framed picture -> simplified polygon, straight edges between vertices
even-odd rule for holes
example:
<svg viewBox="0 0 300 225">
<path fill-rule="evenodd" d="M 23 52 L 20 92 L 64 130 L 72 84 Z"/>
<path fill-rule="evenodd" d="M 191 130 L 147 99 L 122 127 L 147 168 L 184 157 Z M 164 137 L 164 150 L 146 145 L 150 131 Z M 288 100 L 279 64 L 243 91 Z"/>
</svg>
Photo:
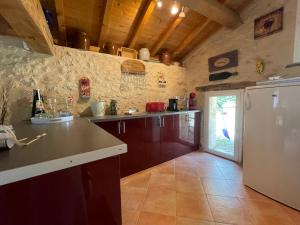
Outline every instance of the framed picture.
<svg viewBox="0 0 300 225">
<path fill-rule="evenodd" d="M 238 50 L 234 50 L 223 54 L 212 57 L 208 59 L 209 68 L 209 72 L 213 72 L 222 70 L 238 66 Z"/>
<path fill-rule="evenodd" d="M 279 32 L 283 30 L 283 16 L 284 8 L 282 7 L 268 14 L 258 18 L 254 20 L 254 39 L 257 39 L 268 36 L 277 32 Z"/>
</svg>

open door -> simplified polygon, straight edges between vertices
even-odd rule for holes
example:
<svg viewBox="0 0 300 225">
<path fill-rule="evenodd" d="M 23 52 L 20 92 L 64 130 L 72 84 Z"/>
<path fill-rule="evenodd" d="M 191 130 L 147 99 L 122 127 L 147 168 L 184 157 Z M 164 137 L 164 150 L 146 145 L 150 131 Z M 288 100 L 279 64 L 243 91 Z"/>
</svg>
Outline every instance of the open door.
<svg viewBox="0 0 300 225">
<path fill-rule="evenodd" d="M 231 90 L 227 91 L 217 91 L 207 92 L 205 96 L 205 106 L 204 115 L 205 113 L 204 128 L 205 129 L 203 142 L 204 144 L 204 150 L 220 156 L 237 162 L 241 162 L 242 146 L 242 139 L 243 111 L 243 96 L 244 90 Z"/>
</svg>

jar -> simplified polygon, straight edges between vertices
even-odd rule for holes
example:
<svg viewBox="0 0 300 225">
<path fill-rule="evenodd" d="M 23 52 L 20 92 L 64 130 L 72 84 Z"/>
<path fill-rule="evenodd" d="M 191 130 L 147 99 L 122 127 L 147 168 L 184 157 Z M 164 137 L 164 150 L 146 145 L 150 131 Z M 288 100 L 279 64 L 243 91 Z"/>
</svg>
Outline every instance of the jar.
<svg viewBox="0 0 300 225">
<path fill-rule="evenodd" d="M 160 56 L 160 61 L 165 64 L 167 65 L 171 65 L 172 61 L 172 57 L 170 52 L 166 50 L 167 51 L 162 52 Z"/>
<path fill-rule="evenodd" d="M 91 109 L 94 117 L 95 116 L 104 116 L 105 114 L 105 112 L 106 102 L 102 100 L 97 100 L 99 101 L 95 101 L 91 102 Z"/>
<path fill-rule="evenodd" d="M 139 59 L 146 61 L 149 61 L 150 57 L 150 52 L 148 48 L 141 48 L 139 51 Z"/>
</svg>

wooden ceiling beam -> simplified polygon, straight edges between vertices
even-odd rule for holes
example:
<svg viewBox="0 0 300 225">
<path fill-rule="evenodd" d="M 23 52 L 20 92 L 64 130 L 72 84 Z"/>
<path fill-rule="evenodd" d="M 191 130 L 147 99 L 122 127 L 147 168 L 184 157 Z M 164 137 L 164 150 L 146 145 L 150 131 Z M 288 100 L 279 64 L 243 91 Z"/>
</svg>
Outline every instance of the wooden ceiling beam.
<svg viewBox="0 0 300 225">
<path fill-rule="evenodd" d="M 100 29 L 99 36 L 98 45 L 100 48 L 103 43 L 104 39 L 109 31 L 108 27 L 109 27 L 110 16 L 113 3 L 113 0 L 103 0 L 105 1 L 104 8 L 103 12 L 101 13 L 100 24 Z"/>
<path fill-rule="evenodd" d="M 230 28 L 234 28 L 242 24 L 242 22 L 239 13 L 216 0 L 203 0 L 199 1 L 191 0 L 178 0 L 181 4 L 190 8 L 213 21 Z"/>
<path fill-rule="evenodd" d="M 205 33 L 198 42 L 197 42 L 190 46 L 189 50 L 184 52 L 184 51 L 179 55 L 178 55 L 177 59 L 180 61 L 184 60 L 184 59 L 194 51 L 196 50 L 202 45 L 213 35 L 219 31 L 222 27 L 220 24 L 213 22 L 215 21 L 210 21 L 210 22 L 205 29 L 210 29 L 210 31 Z M 210 28 L 213 27 L 213 29 Z"/>
<path fill-rule="evenodd" d="M 59 33 L 59 37 L 62 42 L 66 45 L 66 26 L 65 22 L 64 7 L 64 0 L 55 0 L 55 5 L 57 17 L 58 27 Z"/>
<path fill-rule="evenodd" d="M 53 40 L 49 29 L 39 0 L 0 0 L 0 13 L 10 26 L 13 30 L 19 37 L 24 39 L 29 47 L 33 50 L 38 52 L 47 54 L 54 55 Z"/>
<path fill-rule="evenodd" d="M 136 16 L 129 32 L 124 45 L 130 48 L 134 48 L 136 42 L 141 32 L 147 23 L 151 16 L 151 15 L 155 8 L 156 4 L 155 0 L 142 0 L 142 2 L 140 6 Z"/>
<path fill-rule="evenodd" d="M 177 15 L 176 18 L 171 21 L 171 22 L 159 37 L 158 39 L 151 49 L 151 55 L 154 56 L 157 54 L 161 47 L 168 39 L 172 34 L 177 27 L 181 24 L 184 18 Z M 186 8 L 185 13 L 188 13 L 189 9 L 187 9 Z"/>
<path fill-rule="evenodd" d="M 208 27 L 211 21 L 212 20 L 206 19 L 206 21 L 205 22 L 200 24 L 196 27 L 193 30 L 189 35 L 187 35 L 180 45 L 174 50 L 172 58 L 177 58 L 178 54 L 179 56 L 183 50 L 189 45 L 190 45 L 193 40 L 205 29 Z"/>
</svg>

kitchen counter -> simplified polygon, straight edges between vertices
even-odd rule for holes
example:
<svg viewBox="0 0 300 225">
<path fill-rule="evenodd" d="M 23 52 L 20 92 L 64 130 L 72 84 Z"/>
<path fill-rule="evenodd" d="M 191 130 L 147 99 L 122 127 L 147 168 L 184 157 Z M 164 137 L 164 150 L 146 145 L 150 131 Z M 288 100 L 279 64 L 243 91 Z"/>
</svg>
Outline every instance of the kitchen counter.
<svg viewBox="0 0 300 225">
<path fill-rule="evenodd" d="M 170 111 L 154 113 L 142 112 L 144 113 L 138 113 L 131 115 L 111 115 L 95 117 L 88 117 L 88 121 L 89 120 L 96 123 L 98 122 L 111 121 L 123 120 L 140 118 L 153 117 L 161 116 L 174 115 L 182 114 L 186 113 L 201 112 L 201 110 L 188 110 L 190 111 L 186 111 L 170 112 Z"/>
<path fill-rule="evenodd" d="M 14 127 L 18 139 L 27 138 L 30 140 L 43 133 L 48 135 L 25 147 L 14 146 L 10 151 L 0 152 L 0 186 L 22 180 L 41 175 L 68 168 L 106 158 L 122 154 L 127 152 L 127 145 L 121 141 L 89 121 L 83 118 L 77 118 L 73 121 L 65 123 L 44 125 L 33 125 L 28 122 L 25 122 Z"/>
</svg>

